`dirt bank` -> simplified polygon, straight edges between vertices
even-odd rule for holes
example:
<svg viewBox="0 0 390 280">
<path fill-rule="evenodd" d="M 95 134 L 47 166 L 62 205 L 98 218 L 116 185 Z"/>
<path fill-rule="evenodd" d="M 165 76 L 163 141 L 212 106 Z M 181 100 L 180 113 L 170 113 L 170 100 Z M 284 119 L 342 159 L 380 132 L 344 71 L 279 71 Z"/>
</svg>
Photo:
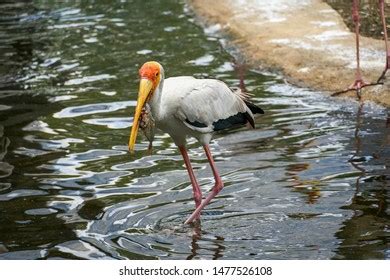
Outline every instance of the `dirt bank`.
<svg viewBox="0 0 390 280">
<path fill-rule="evenodd" d="M 327 4 L 319 0 L 272 0 L 268 1 L 252 0 L 189 0 L 190 4 L 195 12 L 209 24 L 217 24 L 221 26 L 222 31 L 231 34 L 236 44 L 245 55 L 249 64 L 255 67 L 276 69 L 282 71 L 292 83 L 330 93 L 344 89 L 354 81 L 356 63 L 355 58 L 355 35 L 347 28 L 339 14 Z M 361 37 L 361 62 L 363 78 L 366 82 L 376 81 L 384 69 L 385 61 L 384 41 L 365 37 Z M 371 100 L 390 107 L 390 93 L 389 78 L 387 78 L 386 85 L 363 88 L 363 100 Z M 356 93 L 352 92 L 346 95 L 354 97 Z"/>
</svg>

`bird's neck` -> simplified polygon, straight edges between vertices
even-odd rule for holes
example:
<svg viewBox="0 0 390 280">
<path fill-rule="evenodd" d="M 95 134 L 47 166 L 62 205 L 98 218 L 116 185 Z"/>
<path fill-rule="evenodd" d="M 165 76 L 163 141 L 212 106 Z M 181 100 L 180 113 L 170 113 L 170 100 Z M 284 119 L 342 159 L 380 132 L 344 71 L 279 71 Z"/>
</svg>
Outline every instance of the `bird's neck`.
<svg viewBox="0 0 390 280">
<path fill-rule="evenodd" d="M 163 86 L 164 82 L 164 78 L 162 77 L 159 84 L 150 100 L 150 105 L 153 117 L 154 117 L 154 119 L 158 121 L 160 119 L 161 119 L 162 114 L 162 110 L 161 103 Z"/>
</svg>

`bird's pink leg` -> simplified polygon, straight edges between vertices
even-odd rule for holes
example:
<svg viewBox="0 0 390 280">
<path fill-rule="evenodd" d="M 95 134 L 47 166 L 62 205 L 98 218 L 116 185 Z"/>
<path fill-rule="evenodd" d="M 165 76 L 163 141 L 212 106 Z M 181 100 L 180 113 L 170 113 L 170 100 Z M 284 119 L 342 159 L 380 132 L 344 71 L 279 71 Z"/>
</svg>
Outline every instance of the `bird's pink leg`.
<svg viewBox="0 0 390 280">
<path fill-rule="evenodd" d="M 335 96 L 353 90 L 355 90 L 358 98 L 361 99 L 361 90 L 362 88 L 367 86 L 376 85 L 377 83 L 373 84 L 369 83 L 366 83 L 362 78 L 361 70 L 360 65 L 360 44 L 359 40 L 360 34 L 360 25 L 359 4 L 358 0 L 353 0 L 352 14 L 352 18 L 355 26 L 356 42 L 356 59 L 357 65 L 354 84 L 353 82 L 347 89 L 333 93 L 332 96 Z"/>
<path fill-rule="evenodd" d="M 390 68 L 390 50 L 388 44 L 387 28 L 385 14 L 385 9 L 384 0 L 379 0 L 380 14 L 383 27 L 384 37 L 386 53 L 386 63 L 385 68 L 378 80 L 377 83 L 380 83 L 384 78 L 387 72 Z"/>
<path fill-rule="evenodd" d="M 184 146 L 179 146 L 179 149 L 181 153 L 185 163 L 185 165 L 189 175 L 193 190 L 193 195 L 196 207 L 196 208 L 200 206 L 201 204 L 202 198 L 202 194 L 199 186 L 196 180 L 192 167 L 187 151 Z M 194 219 L 199 219 L 199 215 L 195 216 L 194 215 Z"/>
<path fill-rule="evenodd" d="M 209 148 L 208 145 L 203 145 L 204 149 L 209 162 L 215 179 L 215 184 L 208 196 L 207 196 L 186 221 L 185 224 L 191 223 L 197 217 L 199 217 L 201 210 L 219 193 L 222 189 L 224 185 L 223 184 L 221 177 L 220 177 L 217 169 L 212 156 Z"/>
</svg>

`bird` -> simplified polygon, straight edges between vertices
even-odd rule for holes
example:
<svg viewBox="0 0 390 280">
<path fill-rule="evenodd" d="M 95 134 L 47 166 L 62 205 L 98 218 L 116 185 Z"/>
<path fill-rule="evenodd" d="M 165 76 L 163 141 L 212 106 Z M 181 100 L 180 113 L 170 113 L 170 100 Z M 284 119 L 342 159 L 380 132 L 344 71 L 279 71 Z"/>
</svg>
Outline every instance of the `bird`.
<svg viewBox="0 0 390 280">
<path fill-rule="evenodd" d="M 150 112 L 153 117 L 155 127 L 170 135 L 182 155 L 191 183 L 196 208 L 184 223 L 189 224 L 200 219 L 200 214 L 203 208 L 223 189 L 224 185 L 211 153 L 209 145 L 214 132 L 245 125 L 255 128 L 254 114 L 264 114 L 264 111 L 250 100 L 250 95 L 238 89 L 231 89 L 222 81 L 215 79 L 200 79 L 190 76 L 178 76 L 165 79 L 164 69 L 158 61 L 148 61 L 143 64 L 139 71 L 139 85 L 138 96 L 128 146 L 130 153 L 134 152 L 137 135 L 145 105 L 150 106 Z M 186 147 L 186 141 L 188 137 L 194 137 L 202 145 L 213 174 L 215 182 L 209 194 L 203 200 L 201 190 L 195 176 Z"/>
<path fill-rule="evenodd" d="M 383 84 L 386 74 L 390 69 L 390 48 L 388 44 L 388 40 L 387 27 L 385 13 L 385 5 L 384 0 L 379 0 L 379 9 L 383 30 L 383 34 L 385 45 L 385 52 L 386 58 L 385 67 L 377 81 L 369 83 L 365 82 L 362 76 L 360 64 L 360 44 L 359 40 L 360 34 L 360 25 L 359 4 L 359 0 L 352 0 L 352 21 L 354 22 L 355 30 L 356 57 L 356 66 L 355 79 L 353 83 L 346 89 L 333 93 L 332 96 L 336 96 L 347 92 L 352 90 L 356 91 L 357 96 L 360 101 L 361 97 L 361 92 L 362 88 L 369 86 L 375 86 L 373 85 Z"/>
</svg>

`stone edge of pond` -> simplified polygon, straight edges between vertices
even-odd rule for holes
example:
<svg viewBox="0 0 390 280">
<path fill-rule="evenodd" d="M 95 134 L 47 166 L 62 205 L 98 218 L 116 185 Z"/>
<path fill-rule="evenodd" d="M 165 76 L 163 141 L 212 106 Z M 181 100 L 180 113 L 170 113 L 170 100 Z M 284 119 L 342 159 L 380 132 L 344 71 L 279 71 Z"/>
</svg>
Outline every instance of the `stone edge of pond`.
<svg viewBox="0 0 390 280">
<path fill-rule="evenodd" d="M 346 88 L 354 81 L 356 61 L 355 42 L 355 35 L 348 28 L 339 14 L 326 3 L 319 0 L 305 0 L 296 5 L 297 1 L 274 0 L 271 5 L 267 1 L 261 2 L 250 0 L 235 1 L 231 0 L 188 0 L 189 5 L 202 22 L 208 25 L 217 25 L 215 29 L 232 37 L 232 43 L 243 53 L 247 64 L 255 68 L 280 72 L 284 74 L 289 82 L 296 85 L 306 87 L 329 94 Z M 385 52 L 384 41 L 361 36 L 360 40 L 361 56 L 361 63 L 363 78 L 366 82 L 375 82 L 385 68 Z M 390 108 L 390 81 L 388 77 L 384 85 L 363 88 L 362 94 L 362 101 L 369 100 Z M 353 91 L 346 94 L 340 95 L 355 98 L 357 94 Z"/>
</svg>

